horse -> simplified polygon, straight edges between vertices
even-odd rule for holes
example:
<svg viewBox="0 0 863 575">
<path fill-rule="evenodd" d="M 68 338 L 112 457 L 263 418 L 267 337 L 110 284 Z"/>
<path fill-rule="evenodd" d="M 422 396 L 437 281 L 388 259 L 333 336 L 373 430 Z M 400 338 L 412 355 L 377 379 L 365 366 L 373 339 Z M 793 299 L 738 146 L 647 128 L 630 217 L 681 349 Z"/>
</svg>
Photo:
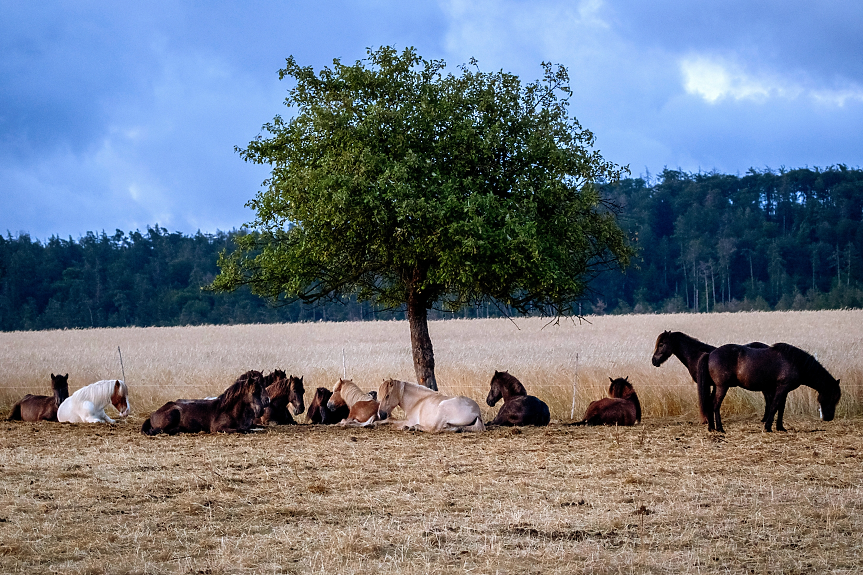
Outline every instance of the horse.
<svg viewBox="0 0 863 575">
<path fill-rule="evenodd" d="M 462 396 L 448 396 L 417 384 L 387 378 L 380 386 L 378 396 L 380 400 L 379 417 L 382 420 L 387 418 L 396 406 L 401 406 L 406 416 L 405 420 L 391 422 L 399 429 L 412 428 L 430 432 L 451 431 L 468 431 L 479 432 L 485 429 L 478 404 L 472 399 Z"/>
<path fill-rule="evenodd" d="M 610 379 L 610 385 L 608 391 L 609 397 L 594 401 L 590 403 L 582 420 L 572 425 L 587 425 L 591 426 L 600 425 L 632 426 L 641 422 L 641 408 L 639 399 L 633 387 L 627 378 Z"/>
<path fill-rule="evenodd" d="M 351 380 L 339 379 L 334 388 L 331 396 L 327 403 L 328 410 L 335 411 L 343 404 L 347 406 L 349 410 L 348 416 L 338 424 L 344 426 L 355 426 L 366 427 L 379 420 L 379 404 L 374 394 L 364 392 Z"/>
<path fill-rule="evenodd" d="M 699 391 L 702 389 L 698 385 L 698 361 L 704 354 L 714 351 L 716 347 L 702 342 L 681 332 L 664 331 L 657 338 L 651 362 L 655 367 L 659 367 L 672 355 L 678 358 L 688 370 Z M 708 423 L 708 415 L 704 412 L 702 407 L 704 403 L 703 398 L 699 397 L 699 406 L 702 425 Z M 769 346 L 761 342 L 749 342 L 746 347 L 762 349 Z M 767 407 L 772 399 L 765 390 L 765 412 L 763 422 L 767 417 Z"/>
<path fill-rule="evenodd" d="M 152 413 L 142 426 L 141 432 L 147 435 L 207 432 L 208 433 L 245 433 L 251 431 L 257 418 L 261 416 L 269 401 L 261 372 L 252 370 L 242 375 L 216 399 L 180 400 L 169 402 Z"/>
<path fill-rule="evenodd" d="M 698 363 L 698 375 L 699 395 L 702 399 L 702 411 L 708 414 L 708 430 L 724 431 L 720 414 L 721 404 L 729 388 L 737 386 L 752 391 L 761 391 L 770 401 L 766 406 L 763 420 L 765 432 L 771 432 L 774 415 L 776 415 L 776 430 L 785 431 L 782 420 L 788 394 L 802 384 L 818 391 L 819 413 L 822 421 L 832 421 L 835 415 L 835 408 L 841 397 L 839 382 L 810 354 L 787 343 L 777 343 L 769 347 L 759 348 L 730 344 L 724 345 L 703 356 Z"/>
<path fill-rule="evenodd" d="M 487 425 L 516 426 L 532 425 L 539 426 L 547 426 L 550 421 L 550 413 L 547 405 L 536 397 L 528 395 L 524 387 L 519 380 L 506 371 L 502 372 L 496 370 L 490 384 L 490 390 L 486 400 L 487 404 L 492 407 L 502 398 L 504 403 L 495 418 Z"/>
<path fill-rule="evenodd" d="M 286 379 L 284 371 L 276 370 L 264 378 L 264 383 L 269 401 L 269 405 L 265 407 L 262 416 L 255 421 L 256 425 L 267 426 L 271 423 L 282 425 L 296 423 L 291 415 L 298 416 L 305 411 L 303 377 L 298 378 L 292 375 Z"/>
<path fill-rule="evenodd" d="M 45 396 L 28 394 L 14 405 L 7 421 L 19 420 L 33 422 L 42 420 L 57 422 L 57 411 L 62 402 L 69 397 L 68 386 L 68 375 L 55 375 L 51 373 L 53 396 Z"/>
<path fill-rule="evenodd" d="M 333 392 L 323 387 L 318 387 L 307 412 L 305 422 L 319 424 L 335 424 L 347 418 L 349 414 L 349 409 L 343 401 L 333 410 L 328 409 L 328 402 Z"/>
<path fill-rule="evenodd" d="M 101 380 L 79 389 L 61 403 L 57 410 L 57 419 L 61 422 L 77 423 L 81 422 L 100 423 L 116 423 L 105 413 L 105 409 L 110 403 L 118 411 L 121 418 L 127 417 L 131 410 L 128 398 L 128 388 L 123 380 Z"/>
</svg>

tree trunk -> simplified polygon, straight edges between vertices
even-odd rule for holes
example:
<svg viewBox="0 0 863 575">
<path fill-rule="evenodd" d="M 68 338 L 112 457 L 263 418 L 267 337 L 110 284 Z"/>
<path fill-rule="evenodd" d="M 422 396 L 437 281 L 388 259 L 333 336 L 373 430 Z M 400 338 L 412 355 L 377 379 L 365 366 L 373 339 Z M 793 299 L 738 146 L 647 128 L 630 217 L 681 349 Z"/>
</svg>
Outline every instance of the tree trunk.
<svg viewBox="0 0 863 575">
<path fill-rule="evenodd" d="M 417 382 L 435 391 L 438 389 L 434 372 L 434 356 L 432 344 L 428 330 L 428 312 L 427 303 L 416 287 L 412 286 L 408 295 L 407 312 L 410 330 L 413 359 Z"/>
</svg>

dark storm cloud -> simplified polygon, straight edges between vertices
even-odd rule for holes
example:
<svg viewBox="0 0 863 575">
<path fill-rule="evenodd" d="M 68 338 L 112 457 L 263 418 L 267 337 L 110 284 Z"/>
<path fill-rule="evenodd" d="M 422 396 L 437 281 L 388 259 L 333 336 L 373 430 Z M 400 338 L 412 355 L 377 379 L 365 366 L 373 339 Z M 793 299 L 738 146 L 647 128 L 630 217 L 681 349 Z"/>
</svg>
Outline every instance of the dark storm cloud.
<svg viewBox="0 0 863 575">
<path fill-rule="evenodd" d="M 859 165 L 863 149 L 863 8 L 857 2 L 726 2 L 558 0 L 536 1 L 454 0 L 419 4 L 389 0 L 357 2 L 86 2 L 16 3 L 0 0 L 0 232 L 28 231 L 42 240 L 53 234 L 76 237 L 87 230 L 142 229 L 155 223 L 186 232 L 234 228 L 252 218 L 244 207 L 268 173 L 265 167 L 244 164 L 232 148 L 246 145 L 274 115 L 282 113 L 288 82 L 278 82 L 276 72 L 289 54 L 318 69 L 337 57 L 349 62 L 364 57 L 366 46 L 416 46 L 425 58 L 445 57 L 451 69 L 475 55 L 484 70 L 505 69 L 530 80 L 539 77 L 541 60 L 568 65 L 574 90 L 571 111 L 597 135 L 598 148 L 612 161 L 631 165 L 635 174 L 667 167 L 741 172 L 751 167 Z"/>
</svg>

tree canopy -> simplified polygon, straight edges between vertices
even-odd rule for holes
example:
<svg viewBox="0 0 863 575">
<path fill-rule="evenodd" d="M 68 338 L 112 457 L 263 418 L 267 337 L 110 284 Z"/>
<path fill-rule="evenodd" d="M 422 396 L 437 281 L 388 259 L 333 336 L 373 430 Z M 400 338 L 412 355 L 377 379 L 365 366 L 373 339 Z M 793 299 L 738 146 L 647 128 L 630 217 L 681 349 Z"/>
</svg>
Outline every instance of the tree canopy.
<svg viewBox="0 0 863 575">
<path fill-rule="evenodd" d="M 349 295 L 390 307 L 404 306 L 410 323 L 415 368 L 419 382 L 436 389 L 433 352 L 427 328 L 427 311 L 436 305 L 455 310 L 466 304 L 492 300 L 524 314 L 538 309 L 551 315 L 570 314 L 589 282 L 601 270 L 627 264 L 631 251 L 612 205 L 601 196 L 598 185 L 619 180 L 623 170 L 594 151 L 594 135 L 568 114 L 568 75 L 565 67 L 543 64 L 543 80 L 523 84 L 517 76 L 503 72 L 484 73 L 473 62 L 447 74 L 444 61 L 421 59 L 414 49 L 381 48 L 368 51 L 368 58 L 347 66 L 337 60 L 317 73 L 289 58 L 279 76 L 296 80 L 285 102 L 294 115 L 287 120 L 279 116 L 263 127 L 264 133 L 239 151 L 244 160 L 272 166 L 272 174 L 249 205 L 257 216 L 248 226 L 257 232 L 236 238 L 238 250 L 220 257 L 221 272 L 212 284 L 216 290 L 232 290 L 244 285 L 272 300 L 317 302 Z"/>
</svg>

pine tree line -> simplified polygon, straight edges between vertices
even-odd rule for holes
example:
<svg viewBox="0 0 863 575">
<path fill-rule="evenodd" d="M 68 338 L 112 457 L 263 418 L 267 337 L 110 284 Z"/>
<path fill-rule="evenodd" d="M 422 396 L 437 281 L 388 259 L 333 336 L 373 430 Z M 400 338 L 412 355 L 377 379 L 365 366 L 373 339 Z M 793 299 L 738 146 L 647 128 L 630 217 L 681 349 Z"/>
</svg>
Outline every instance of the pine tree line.
<svg viewBox="0 0 863 575">
<path fill-rule="evenodd" d="M 582 308 L 584 313 L 717 312 L 721 311 L 863 307 L 863 170 L 840 166 L 822 169 L 748 171 L 744 176 L 664 170 L 659 176 L 626 179 L 603 190 L 621 207 L 620 222 L 640 251 L 634 265 L 623 272 L 607 273 L 593 280 Z M 53 237 L 42 243 L 26 235 L 0 237 L 0 331 L 69 328 L 360 320 L 403 317 L 401 310 L 380 310 L 354 300 L 331 302 L 316 308 L 295 303 L 274 307 L 246 290 L 220 295 L 201 289 L 215 278 L 217 254 L 224 249 L 231 251 L 234 232 L 189 235 L 171 233 L 157 225 L 142 232 L 88 233 L 77 240 Z M 493 302 L 461 311 L 456 317 L 500 317 L 509 311 Z M 432 312 L 429 318 L 453 317 L 448 313 Z"/>
</svg>

